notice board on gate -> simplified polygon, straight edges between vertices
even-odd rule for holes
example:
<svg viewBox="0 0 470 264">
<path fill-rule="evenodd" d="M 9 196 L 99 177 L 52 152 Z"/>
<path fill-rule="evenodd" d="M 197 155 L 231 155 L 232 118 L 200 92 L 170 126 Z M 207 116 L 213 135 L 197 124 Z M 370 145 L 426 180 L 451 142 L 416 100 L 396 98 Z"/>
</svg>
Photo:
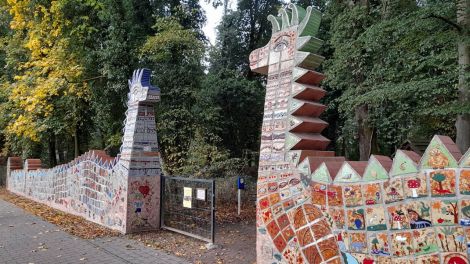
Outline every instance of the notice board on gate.
<svg viewBox="0 0 470 264">
<path fill-rule="evenodd" d="M 184 187 L 183 190 L 183 207 L 186 208 L 192 208 L 192 188 L 188 187 Z"/>
</svg>

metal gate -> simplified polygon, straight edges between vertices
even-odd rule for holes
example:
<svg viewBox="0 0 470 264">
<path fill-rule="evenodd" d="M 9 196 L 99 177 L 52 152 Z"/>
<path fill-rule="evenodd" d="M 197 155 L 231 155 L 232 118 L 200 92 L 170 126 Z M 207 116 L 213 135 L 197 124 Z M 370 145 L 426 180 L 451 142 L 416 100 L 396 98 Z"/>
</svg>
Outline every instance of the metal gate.
<svg viewBox="0 0 470 264">
<path fill-rule="evenodd" d="M 195 179 L 190 178 L 162 176 L 161 223 L 161 228 L 176 232 L 209 242 L 214 244 L 215 224 L 215 180 Z"/>
</svg>

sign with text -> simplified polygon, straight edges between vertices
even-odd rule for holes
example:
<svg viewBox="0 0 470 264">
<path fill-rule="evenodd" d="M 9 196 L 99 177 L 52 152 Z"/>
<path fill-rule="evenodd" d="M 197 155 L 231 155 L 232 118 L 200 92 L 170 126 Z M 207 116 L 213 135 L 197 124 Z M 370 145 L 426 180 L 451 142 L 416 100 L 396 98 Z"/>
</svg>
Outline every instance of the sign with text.
<svg viewBox="0 0 470 264">
<path fill-rule="evenodd" d="M 201 188 L 197 188 L 196 191 L 196 199 L 199 200 L 206 201 L 206 189 Z"/>
<path fill-rule="evenodd" d="M 188 208 L 192 208 L 192 188 L 188 187 L 184 187 L 183 198 L 183 207 Z"/>
</svg>

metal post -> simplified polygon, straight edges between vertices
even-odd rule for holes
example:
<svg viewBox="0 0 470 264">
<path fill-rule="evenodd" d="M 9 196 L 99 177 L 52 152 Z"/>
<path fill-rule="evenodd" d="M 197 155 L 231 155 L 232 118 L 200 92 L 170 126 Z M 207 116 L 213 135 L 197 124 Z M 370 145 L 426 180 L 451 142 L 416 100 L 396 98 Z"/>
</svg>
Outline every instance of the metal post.
<svg viewBox="0 0 470 264">
<path fill-rule="evenodd" d="M 212 180 L 212 190 L 211 213 L 212 222 L 211 229 L 211 239 L 213 245 L 215 242 L 215 223 L 216 225 L 215 216 L 215 191 L 215 180 Z"/>
<path fill-rule="evenodd" d="M 166 176 L 162 175 L 160 177 L 160 228 L 162 229 L 164 226 L 164 201 L 163 203 L 165 192 L 164 187 L 165 189 L 165 177 Z"/>
<path fill-rule="evenodd" d="M 238 189 L 238 215 L 240 215 L 241 211 L 241 189 Z"/>
</svg>

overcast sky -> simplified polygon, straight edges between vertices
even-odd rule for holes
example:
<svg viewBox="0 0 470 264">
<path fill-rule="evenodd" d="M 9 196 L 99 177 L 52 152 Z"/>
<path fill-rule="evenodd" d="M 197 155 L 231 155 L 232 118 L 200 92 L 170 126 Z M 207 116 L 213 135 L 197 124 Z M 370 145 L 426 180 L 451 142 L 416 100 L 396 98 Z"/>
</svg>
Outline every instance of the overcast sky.
<svg viewBox="0 0 470 264">
<path fill-rule="evenodd" d="M 215 28 L 219 23 L 221 20 L 223 12 L 223 7 L 221 6 L 216 9 L 213 7 L 211 3 L 207 4 L 205 0 L 199 0 L 201 6 L 202 6 L 206 13 L 207 20 L 206 24 L 203 29 L 204 32 L 212 44 L 215 44 L 216 33 L 216 29 Z"/>
</svg>

